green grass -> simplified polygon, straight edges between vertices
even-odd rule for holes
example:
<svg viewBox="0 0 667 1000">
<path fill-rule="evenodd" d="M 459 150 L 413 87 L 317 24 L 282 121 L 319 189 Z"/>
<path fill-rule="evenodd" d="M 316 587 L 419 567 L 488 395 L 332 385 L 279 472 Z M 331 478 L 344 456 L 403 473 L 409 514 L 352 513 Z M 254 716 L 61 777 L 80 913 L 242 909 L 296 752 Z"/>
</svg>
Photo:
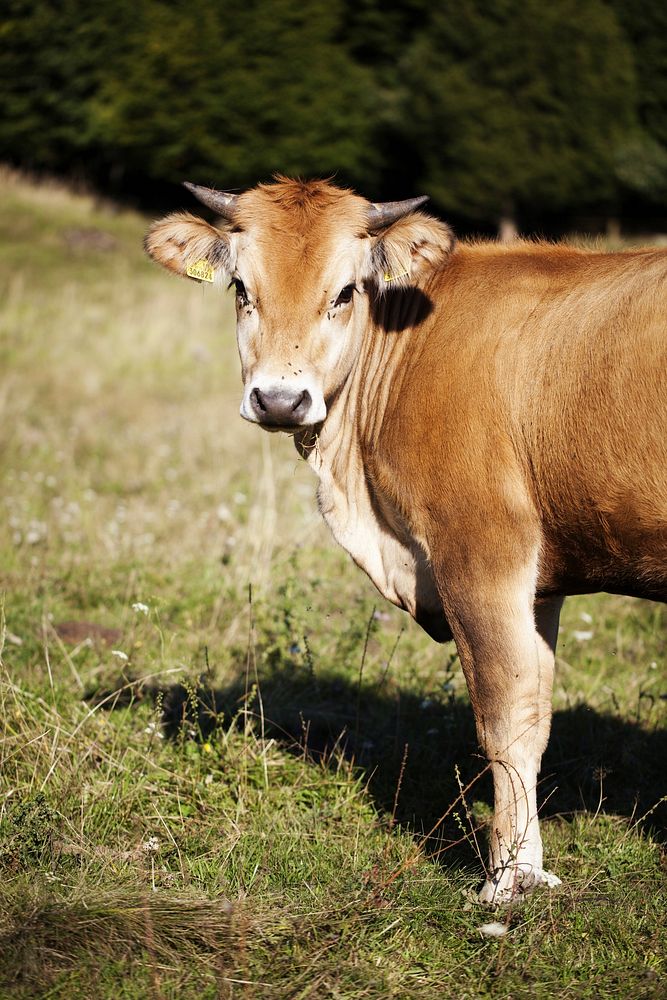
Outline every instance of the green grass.
<svg viewBox="0 0 667 1000">
<path fill-rule="evenodd" d="M 553 733 L 542 771 L 543 829 L 548 866 L 563 878 L 562 888 L 495 915 L 509 927 L 502 939 L 484 938 L 478 928 L 495 916 L 475 903 L 491 795 L 453 645 L 439 646 L 377 596 L 370 583 L 332 543 L 313 505 L 315 482 L 286 439 L 262 434 L 237 418 L 240 384 L 229 299 L 165 276 L 142 258 L 144 220 L 52 186 L 35 187 L 6 174 L 0 179 L 0 354 L 3 364 L 0 435 L 4 515 L 0 522 L 4 632 L 0 681 L 0 996 L 66 998 L 381 998 L 658 997 L 664 995 L 665 950 L 664 764 L 666 757 L 665 609 L 608 595 L 567 601 L 559 646 Z"/>
</svg>

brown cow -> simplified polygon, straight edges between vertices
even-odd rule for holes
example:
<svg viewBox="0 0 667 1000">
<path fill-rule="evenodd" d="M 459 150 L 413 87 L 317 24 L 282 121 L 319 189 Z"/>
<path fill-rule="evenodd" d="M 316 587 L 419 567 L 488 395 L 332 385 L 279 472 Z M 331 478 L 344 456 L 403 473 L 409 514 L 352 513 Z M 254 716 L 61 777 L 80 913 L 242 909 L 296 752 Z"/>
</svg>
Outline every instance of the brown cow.
<svg viewBox="0 0 667 1000">
<path fill-rule="evenodd" d="M 560 608 L 567 594 L 606 591 L 667 601 L 667 253 L 655 249 L 612 254 L 538 243 L 457 245 L 448 226 L 416 210 L 424 199 L 378 206 L 327 182 L 280 180 L 234 196 L 188 184 L 195 195 L 224 218 L 217 228 L 190 214 L 172 215 L 152 226 L 145 243 L 150 256 L 174 272 L 235 283 L 238 339 L 245 390 L 240 414 L 261 426 L 293 433 L 297 448 L 319 476 L 318 505 L 334 536 L 391 602 L 406 610 L 437 640 L 455 639 L 466 678 L 481 746 L 492 763 L 495 797 L 488 878 L 480 894 L 483 902 L 505 901 L 541 883 L 559 882 L 543 869 L 535 784 L 550 725 L 553 666 Z"/>
</svg>

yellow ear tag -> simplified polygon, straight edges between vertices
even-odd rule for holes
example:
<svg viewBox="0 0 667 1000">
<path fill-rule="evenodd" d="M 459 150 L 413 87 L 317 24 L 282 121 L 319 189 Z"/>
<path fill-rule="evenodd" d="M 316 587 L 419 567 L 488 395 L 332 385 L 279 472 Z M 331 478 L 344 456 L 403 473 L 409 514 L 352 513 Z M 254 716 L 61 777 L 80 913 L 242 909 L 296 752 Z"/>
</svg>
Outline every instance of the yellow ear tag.
<svg viewBox="0 0 667 1000">
<path fill-rule="evenodd" d="M 405 271 L 396 274 L 392 274 L 388 272 L 384 272 L 384 281 L 389 282 L 410 274 L 410 270 L 403 270 Z"/>
<path fill-rule="evenodd" d="M 214 281 L 214 272 L 213 268 L 207 260 L 202 259 L 189 266 L 186 271 L 187 276 L 201 281 L 212 282 Z"/>
</svg>

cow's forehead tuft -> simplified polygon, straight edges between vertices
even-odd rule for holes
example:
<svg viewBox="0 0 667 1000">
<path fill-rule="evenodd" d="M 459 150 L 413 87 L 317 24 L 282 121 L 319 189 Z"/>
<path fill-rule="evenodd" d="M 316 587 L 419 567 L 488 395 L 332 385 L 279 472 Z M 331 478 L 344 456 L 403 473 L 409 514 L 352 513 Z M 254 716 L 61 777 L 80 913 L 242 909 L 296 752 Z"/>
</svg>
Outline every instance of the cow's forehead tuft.
<svg viewBox="0 0 667 1000">
<path fill-rule="evenodd" d="M 307 238 L 309 242 L 319 240 L 325 243 L 339 234 L 356 234 L 365 231 L 368 203 L 350 190 L 337 187 L 326 180 L 303 181 L 279 177 L 273 184 L 262 184 L 244 193 L 239 199 L 236 221 L 241 228 L 259 233 L 292 235 L 296 238 Z"/>
</svg>

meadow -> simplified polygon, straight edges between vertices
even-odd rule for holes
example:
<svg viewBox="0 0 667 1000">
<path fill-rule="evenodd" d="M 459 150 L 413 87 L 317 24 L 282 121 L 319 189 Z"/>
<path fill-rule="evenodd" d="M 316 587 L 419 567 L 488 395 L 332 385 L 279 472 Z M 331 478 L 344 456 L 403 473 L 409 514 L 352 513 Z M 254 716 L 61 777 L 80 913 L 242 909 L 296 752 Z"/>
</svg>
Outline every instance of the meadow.
<svg viewBox="0 0 667 1000">
<path fill-rule="evenodd" d="M 0 997 L 302 1000 L 664 997 L 666 902 L 664 766 L 667 755 L 666 611 L 663 606 L 605 595 L 569 599 L 561 620 L 552 734 L 539 785 L 546 859 L 564 885 L 497 912 L 477 905 L 491 798 L 455 649 L 435 643 L 381 598 L 329 536 L 314 506 L 315 481 L 286 437 L 264 434 L 242 421 L 232 298 L 163 274 L 142 255 L 142 237 L 149 220 L 51 184 L 34 185 L 6 171 L 0 178 L 0 421 L 2 650 L 0 673 Z M 479 928 L 493 919 L 502 925 L 500 937 L 486 936 Z"/>
</svg>

